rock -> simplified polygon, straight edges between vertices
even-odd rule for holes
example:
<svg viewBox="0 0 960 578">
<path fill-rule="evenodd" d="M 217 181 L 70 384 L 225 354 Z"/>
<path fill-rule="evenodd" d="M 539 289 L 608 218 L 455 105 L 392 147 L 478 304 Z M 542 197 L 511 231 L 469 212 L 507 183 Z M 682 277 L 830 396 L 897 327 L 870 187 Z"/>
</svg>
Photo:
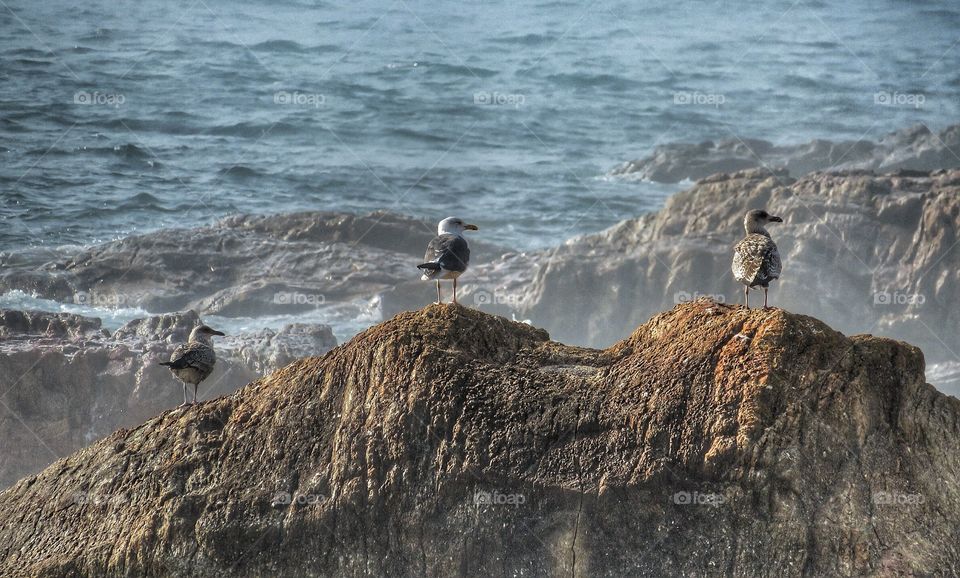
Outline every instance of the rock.
<svg viewBox="0 0 960 578">
<path fill-rule="evenodd" d="M 268 373 L 303 357 L 320 354 L 336 347 L 337 341 L 328 325 L 298 323 L 285 325 L 279 332 L 266 329 L 236 337 L 226 337 L 224 344 L 234 356 L 259 373 Z"/>
<path fill-rule="evenodd" d="M 889 134 L 876 143 L 864 140 L 856 141 L 834 142 L 818 139 L 805 144 L 780 146 L 760 139 L 731 139 L 717 142 L 707 141 L 698 144 L 676 143 L 657 146 L 650 156 L 622 164 L 611 171 L 611 175 L 631 175 L 658 182 L 673 183 L 687 179 L 696 180 L 718 173 L 730 173 L 752 168 L 785 169 L 792 175 L 798 177 L 816 171 L 854 169 L 865 169 L 886 172 L 909 170 L 927 172 L 939 169 L 960 168 L 960 158 L 952 152 L 960 145 L 960 125 L 953 125 L 935 134 L 922 124 Z"/>
<path fill-rule="evenodd" d="M 658 315 L 608 350 L 594 350 L 553 343 L 544 331 L 461 307 L 437 306 L 399 315 L 321 357 L 302 359 L 229 395 L 185 409 L 173 409 L 67 457 L 0 494 L 0 574 L 39 576 L 484 576 L 767 575 L 773 567 L 778 575 L 946 575 L 960 565 L 956 539 L 960 531 L 960 467 L 955 442 L 960 425 L 960 403 L 924 383 L 924 359 L 917 347 L 867 335 L 847 338 L 814 319 L 777 309 L 753 311 L 699 299 Z"/>
<path fill-rule="evenodd" d="M 703 295 L 730 302 L 742 302 L 742 287 L 733 280 L 730 271 L 732 245 L 743 236 L 742 217 L 749 208 L 766 207 L 787 221 L 769 228 L 784 261 L 782 278 L 771 287 L 771 305 L 830 320 L 832 325 L 847 333 L 875 332 L 916 343 L 934 363 L 955 358 L 951 351 L 960 351 L 960 313 L 954 305 L 960 301 L 960 251 L 954 251 L 960 219 L 960 170 L 941 171 L 920 177 L 851 172 L 814 174 L 796 181 L 780 171 L 749 170 L 729 175 L 716 175 L 669 199 L 660 212 L 623 222 L 603 232 L 578 238 L 543 255 L 523 314 L 561 340 L 583 345 L 606 346 L 628 334 L 631 329 L 658 311 Z M 754 293 L 752 304 L 762 304 L 762 294 Z"/>
<path fill-rule="evenodd" d="M 159 366 L 179 343 L 184 342 L 200 318 L 193 310 L 132 321 L 111 335 L 101 328 L 99 319 L 67 314 L 0 310 L 0 398 L 4 411 L 0 415 L 0 439 L 4 440 L 4 458 L 0 465 L 0 487 L 4 487 L 121 427 L 129 427 L 182 402 L 182 388 L 166 367 Z M 200 396 L 206 399 L 233 392 L 237 388 L 302 356 L 322 354 L 337 345 L 329 326 L 293 324 L 277 332 L 267 330 L 233 336 L 217 341 L 218 361 L 213 374 L 200 387 Z"/>
<path fill-rule="evenodd" d="M 182 312 L 159 315 L 133 320 L 118 329 L 113 335 L 114 339 L 125 341 L 135 341 L 148 344 L 155 342 L 178 344 L 188 340 L 192 328 L 200 324 L 201 318 L 195 311 L 190 310 Z"/>
<path fill-rule="evenodd" d="M 100 320 L 67 313 L 51 313 L 31 311 L 22 311 L 3 309 L 0 313 L 0 338 L 7 339 L 14 339 L 25 336 L 43 338 L 66 339 L 75 340 L 85 338 L 93 338 L 102 337 L 110 334 L 102 329 Z"/>
<path fill-rule="evenodd" d="M 234 317 L 255 317 L 303 312 L 322 305 L 356 311 L 383 291 L 395 291 L 406 282 L 420 278 L 416 267 L 437 225 L 381 211 L 362 216 L 328 212 L 306 212 L 269 216 L 237 216 L 224 219 L 212 226 L 193 229 L 167 229 L 97 245 L 46 263 L 16 255 L 6 264 L 0 279 L 0 291 L 19 290 L 36 296 L 70 303 L 84 302 L 142 308 L 152 313 L 194 309 L 201 314 Z M 429 303 L 433 294 L 428 287 L 418 284 L 415 293 L 400 299 L 418 299 L 418 306 Z M 481 239 L 471 243 L 476 253 L 494 255 L 502 252 Z"/>
</svg>

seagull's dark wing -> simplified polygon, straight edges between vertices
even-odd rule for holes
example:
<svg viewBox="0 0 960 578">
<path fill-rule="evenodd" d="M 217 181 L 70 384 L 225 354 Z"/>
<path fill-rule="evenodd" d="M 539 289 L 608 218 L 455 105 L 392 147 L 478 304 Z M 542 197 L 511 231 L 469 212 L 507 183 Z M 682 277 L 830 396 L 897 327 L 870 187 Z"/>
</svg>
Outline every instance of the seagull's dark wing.
<svg viewBox="0 0 960 578">
<path fill-rule="evenodd" d="M 781 262 L 776 245 L 769 237 L 759 234 L 749 234 L 735 246 L 732 271 L 736 279 L 746 285 L 752 287 L 757 285 L 766 286 L 771 281 L 778 278 L 781 272 Z"/>
<path fill-rule="evenodd" d="M 417 267 L 426 270 L 437 270 L 441 269 L 449 271 L 461 272 L 465 271 L 469 262 L 470 252 L 467 241 L 462 237 L 457 235 L 443 234 L 432 239 L 428 245 L 424 258 L 425 262 Z"/>
</svg>

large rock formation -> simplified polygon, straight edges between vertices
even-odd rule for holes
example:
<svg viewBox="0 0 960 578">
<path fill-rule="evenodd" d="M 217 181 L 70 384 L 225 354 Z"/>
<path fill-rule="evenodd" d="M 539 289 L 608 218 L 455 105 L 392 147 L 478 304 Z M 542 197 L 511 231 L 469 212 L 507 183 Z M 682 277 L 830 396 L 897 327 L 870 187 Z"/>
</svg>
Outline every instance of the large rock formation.
<svg viewBox="0 0 960 578">
<path fill-rule="evenodd" d="M 717 142 L 707 141 L 700 143 L 674 143 L 657 146 L 651 155 L 641 159 L 626 162 L 611 171 L 614 176 L 634 176 L 659 182 L 674 183 L 685 179 L 696 180 L 718 173 L 728 173 L 751 168 L 787 169 L 790 175 L 797 177 L 816 171 L 839 170 L 874 170 L 880 172 L 892 172 L 903 169 L 927 172 L 940 169 L 960 168 L 960 157 L 952 151 L 960 150 L 960 125 L 954 125 L 934 134 L 923 124 L 889 134 L 877 142 L 865 140 L 834 142 L 820 139 L 798 145 L 776 145 L 766 140 L 733 138 Z"/>
<path fill-rule="evenodd" d="M 925 384 L 921 351 L 904 343 L 868 336 L 845 337 L 815 319 L 778 310 L 751 310 L 699 300 L 655 317 L 623 341 L 603 351 L 551 343 L 544 331 L 460 307 L 436 306 L 398 316 L 322 356 L 301 360 L 230 395 L 189 408 L 168 411 L 131 430 L 122 430 L 0 493 L 0 574 L 7 576 L 441 576 L 884 575 L 946 575 L 960 567 L 960 458 L 955 443 L 960 427 L 960 403 Z"/>
<path fill-rule="evenodd" d="M 4 440 L 0 463 L 0 488 L 5 488 L 23 476 L 37 472 L 59 458 L 100 439 L 120 427 L 132 426 L 182 402 L 182 389 L 167 369 L 156 364 L 167 359 L 175 346 L 185 340 L 200 318 L 192 311 L 134 320 L 112 334 L 102 328 L 99 319 L 63 314 L 0 310 L 0 439 Z M 294 324 L 277 331 L 266 330 L 217 339 L 218 361 L 213 374 L 200 386 L 201 398 L 212 398 L 229 392 L 300 357 L 322 353 L 337 345 L 328 326 Z"/>
<path fill-rule="evenodd" d="M 960 222 L 960 171 L 879 175 L 863 172 L 814 174 L 799 180 L 764 170 L 750 170 L 728 175 L 716 175 L 670 198 L 660 212 L 623 222 L 603 232 L 575 239 L 543 256 L 523 314 L 564 342 L 606 346 L 658 311 L 704 294 L 729 302 L 742 301 L 742 288 L 729 273 L 733 244 L 743 236 L 742 219 L 748 208 L 766 208 L 786 220 L 769 228 L 784 261 L 782 278 L 771 286 L 771 304 L 828 320 L 838 329 L 849 332 L 876 332 L 918 344 L 933 362 L 955 360 L 960 347 L 960 309 L 960 251 L 957 234 Z M 762 294 L 754 293 L 753 305 L 762 304 Z"/>
</svg>

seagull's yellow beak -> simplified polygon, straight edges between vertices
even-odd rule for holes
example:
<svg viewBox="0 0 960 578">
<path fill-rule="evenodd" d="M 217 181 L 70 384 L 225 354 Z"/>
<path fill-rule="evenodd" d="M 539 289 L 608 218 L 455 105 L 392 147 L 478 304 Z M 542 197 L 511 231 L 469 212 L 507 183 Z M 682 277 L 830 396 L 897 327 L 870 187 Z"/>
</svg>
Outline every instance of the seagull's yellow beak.
<svg viewBox="0 0 960 578">
<path fill-rule="evenodd" d="M 464 227 L 465 230 L 471 230 L 475 231 L 479 230 L 479 226 L 472 224 L 465 224 Z"/>
</svg>

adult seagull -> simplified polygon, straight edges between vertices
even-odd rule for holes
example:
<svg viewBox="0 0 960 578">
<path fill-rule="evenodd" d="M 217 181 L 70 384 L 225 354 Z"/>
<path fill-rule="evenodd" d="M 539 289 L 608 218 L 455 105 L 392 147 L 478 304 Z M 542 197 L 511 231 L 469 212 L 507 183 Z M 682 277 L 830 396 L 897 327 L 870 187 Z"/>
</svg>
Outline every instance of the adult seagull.
<svg viewBox="0 0 960 578">
<path fill-rule="evenodd" d="M 744 285 L 745 304 L 749 309 L 749 289 L 758 286 L 762 287 L 764 292 L 764 308 L 768 307 L 767 300 L 769 283 L 779 277 L 781 272 L 781 259 L 776 245 L 764 225 L 772 222 L 783 223 L 782 218 L 770 215 L 766 210 L 750 210 L 743 219 L 746 236 L 735 246 L 732 269 L 735 278 Z"/>
<path fill-rule="evenodd" d="M 468 267 L 470 252 L 468 244 L 462 233 L 467 230 L 478 231 L 478 226 L 471 224 L 465 224 L 462 219 L 455 217 L 449 217 L 442 220 L 438 225 L 438 235 L 429 242 L 424 258 L 425 262 L 416 266 L 423 271 L 422 280 L 435 280 L 437 288 L 437 303 L 442 303 L 440 280 L 450 278 L 453 282 L 453 304 L 457 303 L 456 297 L 457 279 Z"/>
</svg>

